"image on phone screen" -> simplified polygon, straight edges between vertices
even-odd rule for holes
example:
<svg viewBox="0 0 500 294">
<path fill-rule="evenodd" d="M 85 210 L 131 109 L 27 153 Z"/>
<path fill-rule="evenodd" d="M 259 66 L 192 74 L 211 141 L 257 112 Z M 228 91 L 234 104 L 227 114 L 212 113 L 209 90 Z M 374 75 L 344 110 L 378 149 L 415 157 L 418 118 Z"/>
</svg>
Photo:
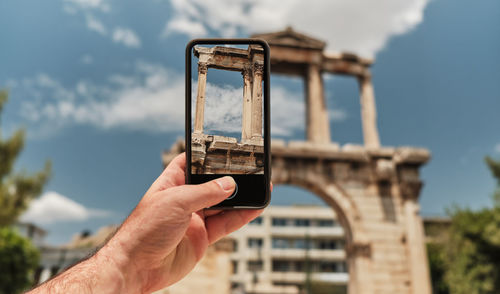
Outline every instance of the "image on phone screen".
<svg viewBox="0 0 500 294">
<path fill-rule="evenodd" d="M 246 45 L 197 45 L 193 47 L 192 90 L 192 96 L 191 170 L 191 174 L 264 174 L 263 106 L 263 77 L 264 55 L 262 46 L 258 44 Z"/>
</svg>

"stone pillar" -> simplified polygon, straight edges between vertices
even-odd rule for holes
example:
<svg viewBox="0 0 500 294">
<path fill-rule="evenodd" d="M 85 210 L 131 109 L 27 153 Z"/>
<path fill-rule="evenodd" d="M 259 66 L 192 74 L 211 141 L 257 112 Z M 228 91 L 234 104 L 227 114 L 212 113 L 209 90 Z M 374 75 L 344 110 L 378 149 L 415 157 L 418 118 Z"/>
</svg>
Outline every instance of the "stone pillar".
<svg viewBox="0 0 500 294">
<path fill-rule="evenodd" d="M 319 65 L 315 64 L 310 64 L 307 70 L 306 77 L 306 130 L 307 140 L 316 143 L 330 143 L 330 132 L 328 114 L 324 96 L 323 82 Z"/>
<path fill-rule="evenodd" d="M 348 257 L 349 276 L 348 291 L 349 294 L 368 294 L 373 293 L 372 281 L 371 280 L 372 275 L 371 268 L 371 246 L 367 243 L 362 244 L 357 243 L 348 245 L 346 248 L 346 253 Z"/>
<path fill-rule="evenodd" d="M 369 76 L 364 76 L 358 77 L 360 88 L 360 98 L 361 114 L 364 142 L 365 146 L 371 148 L 379 148 L 380 146 L 379 134 L 378 133 L 376 117 L 376 109 L 374 93 L 373 86 L 371 81 L 371 77 Z"/>
<path fill-rule="evenodd" d="M 208 68 L 206 63 L 198 62 L 198 83 L 196 103 L 195 117 L 194 128 L 194 133 L 199 134 L 203 133 L 204 115 L 205 98 L 206 80 L 207 72 Z"/>
<path fill-rule="evenodd" d="M 403 188 L 408 193 L 402 193 L 405 197 L 404 204 L 404 208 L 407 237 L 407 243 L 409 256 L 411 283 L 412 294 L 432 294 L 429 268 L 426 248 L 425 243 L 423 224 L 422 220 L 419 214 L 419 205 L 417 202 L 419 192 L 421 185 L 420 183 L 415 183 L 413 184 L 404 184 Z"/>
<path fill-rule="evenodd" d="M 263 65 L 261 64 L 255 63 L 253 67 L 253 81 L 252 100 L 251 104 L 252 106 L 251 123 L 252 139 L 261 141 L 262 137 L 262 124 L 263 120 L 262 111 L 263 107 L 262 92 Z"/>
<path fill-rule="evenodd" d="M 252 138 L 252 124 L 251 126 L 252 118 L 252 72 L 251 68 L 245 67 L 242 73 L 244 82 L 243 93 L 243 99 L 242 122 L 242 141 Z"/>
</svg>

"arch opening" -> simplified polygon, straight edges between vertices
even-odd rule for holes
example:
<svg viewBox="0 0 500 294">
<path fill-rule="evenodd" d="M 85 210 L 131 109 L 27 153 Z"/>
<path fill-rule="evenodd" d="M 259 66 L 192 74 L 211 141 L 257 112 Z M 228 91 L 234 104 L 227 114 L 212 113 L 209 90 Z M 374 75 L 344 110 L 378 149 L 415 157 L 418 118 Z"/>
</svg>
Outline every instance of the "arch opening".
<svg viewBox="0 0 500 294">
<path fill-rule="evenodd" d="M 353 266 L 347 249 L 352 242 L 352 231 L 350 223 L 344 211 L 335 199 L 316 185 L 300 181 L 295 181 L 291 183 L 276 183 L 271 204 L 271 209 L 285 207 L 290 207 L 290 219 L 299 219 L 305 215 L 309 215 L 308 231 L 297 227 L 292 235 L 307 234 L 301 238 L 309 241 L 309 257 L 303 258 L 306 263 L 310 257 L 310 265 L 309 280 L 306 273 L 306 279 L 302 285 L 297 285 L 299 291 L 306 291 L 308 287 L 312 292 L 331 293 L 350 293 L 351 275 L 354 275 Z M 273 266 L 286 270 L 291 267 L 296 269 L 292 262 L 287 262 L 288 256 L 282 260 L 273 261 Z M 317 227 L 321 219 L 328 215 L 330 222 L 333 226 L 329 228 Z M 289 240 L 288 244 L 282 246 L 293 246 L 295 240 Z M 287 273 L 281 274 L 281 279 L 286 280 Z M 291 283 L 280 283 L 284 287 Z M 278 241 L 285 242 L 288 240 L 278 239 Z M 327 224 L 326 219 L 323 219 L 323 224 Z"/>
</svg>

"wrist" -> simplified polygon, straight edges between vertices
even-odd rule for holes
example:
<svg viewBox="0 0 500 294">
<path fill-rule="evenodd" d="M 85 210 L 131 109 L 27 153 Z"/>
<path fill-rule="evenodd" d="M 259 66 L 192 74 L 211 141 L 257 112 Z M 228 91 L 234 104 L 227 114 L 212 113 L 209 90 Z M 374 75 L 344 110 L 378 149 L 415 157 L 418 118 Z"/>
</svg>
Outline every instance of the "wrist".
<svg viewBox="0 0 500 294">
<path fill-rule="evenodd" d="M 127 290 L 123 276 L 116 265 L 115 262 L 100 250 L 93 256 L 71 267 L 50 280 L 29 292 L 34 294 L 39 293 L 52 293 L 56 294 L 63 293 L 115 293 L 124 293 L 123 290 Z"/>
<path fill-rule="evenodd" d="M 126 282 L 125 275 L 122 268 L 116 262 L 107 251 L 104 247 L 103 247 L 90 258 L 86 262 L 92 270 L 92 272 L 96 274 L 95 280 L 97 281 L 96 286 L 96 293 L 125 293 L 124 290 L 127 290 L 126 286 Z"/>
<path fill-rule="evenodd" d="M 115 240 L 112 239 L 93 256 L 94 261 L 100 268 L 101 273 L 105 269 L 107 283 L 116 291 L 112 293 L 142 293 L 142 281 L 141 276 L 136 269 L 135 264 L 130 259 L 128 255 L 123 250 L 119 244 L 116 244 Z"/>
</svg>

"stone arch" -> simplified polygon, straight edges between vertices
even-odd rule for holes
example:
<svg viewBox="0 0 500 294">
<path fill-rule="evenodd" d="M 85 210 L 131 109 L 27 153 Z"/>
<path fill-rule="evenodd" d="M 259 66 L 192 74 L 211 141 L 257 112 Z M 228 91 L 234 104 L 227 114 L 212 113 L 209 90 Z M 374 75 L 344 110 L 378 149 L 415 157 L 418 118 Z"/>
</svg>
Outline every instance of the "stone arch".
<svg viewBox="0 0 500 294">
<path fill-rule="evenodd" d="M 370 250 L 364 229 L 362 225 L 360 213 L 355 203 L 345 190 L 334 183 L 325 183 L 321 175 L 313 175 L 309 174 L 305 177 L 298 175 L 290 175 L 287 177 L 279 177 L 280 173 L 277 170 L 273 175 L 272 179 L 273 185 L 288 185 L 302 188 L 312 193 L 322 199 L 329 207 L 333 209 L 344 230 L 346 246 L 345 247 L 347 259 L 349 276 L 348 291 L 351 294 L 368 292 L 359 288 L 370 289 L 370 275 L 365 273 L 370 273 L 370 264 L 369 260 Z"/>
</svg>

